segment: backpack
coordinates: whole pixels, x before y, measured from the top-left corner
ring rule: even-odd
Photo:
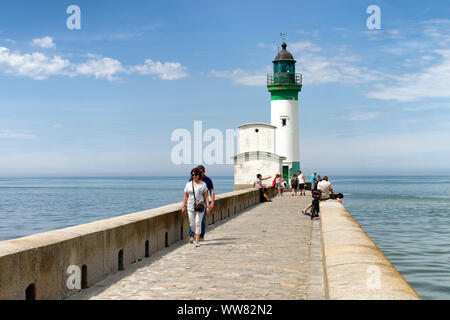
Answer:
[[[312,196],[313,198],[311,212],[311,220],[315,218],[315,217],[319,217],[320,210],[320,206],[319,204],[321,196],[321,190],[316,190],[312,191]]]

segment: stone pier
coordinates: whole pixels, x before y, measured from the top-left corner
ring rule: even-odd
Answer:
[[[61,299],[130,300],[247,300],[398,299],[410,300],[421,299],[340,202],[332,200],[321,202],[320,219],[312,220],[300,213],[312,200],[310,192],[305,196],[293,196],[288,192],[269,203],[259,203],[259,192],[253,188],[216,196],[216,211],[209,217],[206,238],[199,248],[188,242],[188,218],[180,214],[181,203],[87,224],[11,240],[0,242],[0,300],[57,300]],[[270,194],[274,196],[274,189],[269,189]]]
[[[309,217],[301,215],[301,211],[311,200],[311,196],[293,197],[287,192],[282,198],[273,198],[273,202],[260,204],[243,211],[237,216],[223,221],[209,227],[205,240],[198,249],[184,240],[114,275],[71,297],[70,299],[139,299],[219,299],[240,300],[281,299],[285,300],[324,299],[320,242],[318,230],[318,221],[312,222]]]

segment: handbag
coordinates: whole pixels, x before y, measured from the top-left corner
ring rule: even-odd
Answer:
[[[192,182],[192,188],[194,196],[194,211],[199,212],[204,212],[205,208],[205,206],[203,202],[199,201],[196,200],[195,191],[193,181]]]

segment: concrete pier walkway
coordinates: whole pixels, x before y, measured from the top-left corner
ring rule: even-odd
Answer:
[[[141,261],[70,297],[71,300],[94,299],[106,300],[111,299],[123,300],[160,299],[220,299],[233,300],[246,299],[250,300],[275,299],[324,299],[321,250],[320,243],[319,221],[312,222],[309,217],[301,215],[301,211],[311,200],[311,195],[292,197],[290,193],[286,193],[280,198],[274,198],[272,203],[259,204],[242,212],[236,216],[225,220],[208,227],[206,241],[197,249],[185,239]]]

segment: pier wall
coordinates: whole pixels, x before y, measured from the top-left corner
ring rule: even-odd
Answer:
[[[25,299],[54,300],[66,298],[77,292],[82,288],[88,287],[112,274],[116,273],[166,247],[188,237],[189,226],[188,217],[181,215],[181,203],[178,203],[154,209],[91,223],[34,235],[23,238],[0,242],[0,300],[21,300]],[[221,220],[233,217],[243,210],[259,203],[259,190],[249,189],[216,196],[215,210],[208,219],[208,224],[213,224]],[[274,195],[275,191],[270,188],[270,194]]]
[[[336,201],[327,201],[321,203],[320,213],[324,277],[326,295],[327,299],[338,300],[344,299],[373,300],[415,300],[420,298],[414,290],[369,237],[363,229],[342,204]]]

